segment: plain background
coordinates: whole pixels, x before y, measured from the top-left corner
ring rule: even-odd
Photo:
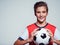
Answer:
[[[24,28],[28,25],[33,23],[36,22],[36,17],[34,15],[34,11],[33,7],[35,3],[35,2],[40,1],[42,0],[1,0],[0,1],[0,45],[13,45],[14,41],[21,35],[23,34],[24,30]],[[60,0],[43,0],[44,1],[48,4],[49,10],[48,17],[47,18],[47,22],[48,22],[54,25],[60,30]]]

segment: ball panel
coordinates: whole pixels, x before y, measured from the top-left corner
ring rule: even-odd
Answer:
[[[42,43],[38,44],[41,45],[45,45]]]
[[[35,42],[36,40],[36,36],[35,35],[33,39],[34,39]]]
[[[42,33],[41,36],[42,39],[45,39],[46,38],[46,34],[44,33]]]

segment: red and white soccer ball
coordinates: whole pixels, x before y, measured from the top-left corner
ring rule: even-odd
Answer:
[[[50,37],[49,35],[48,37],[49,34],[46,29],[43,28],[41,29],[40,30],[36,32],[36,36],[34,36],[34,43],[36,43],[38,45],[48,45],[49,42],[51,38]]]

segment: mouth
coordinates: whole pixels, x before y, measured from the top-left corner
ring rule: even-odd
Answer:
[[[45,21],[45,17],[37,17],[37,21],[40,23],[43,23]]]
[[[46,18],[43,17],[40,17],[39,20],[42,21]]]

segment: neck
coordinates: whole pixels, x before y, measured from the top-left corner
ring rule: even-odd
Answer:
[[[40,27],[43,27],[48,23],[45,21],[41,23],[37,21],[36,24],[37,25]]]

